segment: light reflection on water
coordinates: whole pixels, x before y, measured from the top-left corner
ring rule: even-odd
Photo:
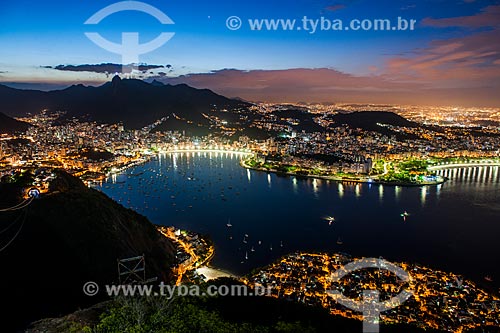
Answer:
[[[102,185],[102,190],[113,198],[147,216],[153,223],[176,226],[210,235],[217,247],[213,265],[237,273],[245,273],[256,267],[265,265],[285,254],[296,250],[342,252],[361,256],[384,257],[390,260],[412,261],[466,274],[479,279],[485,275],[500,276],[499,268],[492,264],[500,255],[497,245],[500,232],[500,192],[498,167],[489,167],[474,171],[469,169],[441,170],[439,174],[452,179],[443,185],[426,187],[401,187],[364,184],[351,184],[282,176],[247,170],[239,166],[240,154],[198,152],[167,155],[114,176]],[[322,218],[331,215],[337,220],[330,225]],[[249,260],[242,260],[252,245],[256,251],[249,253]],[[407,210],[410,214],[405,223],[400,215]],[[249,234],[248,245],[241,242],[244,234]],[[233,227],[227,228],[227,218],[231,218]],[[339,236],[344,244],[335,244]],[[272,252],[269,244],[274,244]]]

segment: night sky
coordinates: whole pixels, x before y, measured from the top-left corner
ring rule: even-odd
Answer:
[[[143,1],[162,11],[174,21],[174,25],[162,25],[154,18],[144,13],[128,11],[111,15],[94,27],[83,23],[99,10],[118,1],[92,0],[50,1],[17,0],[0,2],[0,83],[34,83],[46,88],[78,83],[99,84],[109,79],[104,73],[77,72],[49,69],[44,66],[121,63],[121,56],[104,50],[89,40],[83,33],[93,31],[114,42],[121,42],[121,32],[139,32],[141,44],[152,40],[161,32],[174,32],[175,36],[161,47],[139,58],[142,63],[173,66],[161,80],[173,83],[185,82],[197,87],[207,87],[231,97],[238,96],[255,100],[284,101],[344,101],[355,102],[500,106],[500,1],[464,0],[377,1],[365,0],[336,1],[316,0],[279,1],[274,0],[246,2],[153,0]],[[312,19],[342,19],[345,25],[352,19],[389,19],[394,22],[400,17],[417,20],[415,31],[317,31],[313,34],[307,31],[251,31],[247,19],[295,19],[299,21],[305,16]],[[243,26],[234,32],[226,27],[226,18],[234,15],[241,18]]]

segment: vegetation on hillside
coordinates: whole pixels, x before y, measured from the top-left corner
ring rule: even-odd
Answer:
[[[1,327],[9,332],[21,328],[30,322],[45,316],[56,316],[74,311],[78,307],[85,307],[107,298],[102,293],[93,298],[85,296],[82,291],[82,287],[86,281],[94,281],[101,285],[118,281],[117,266],[117,259],[146,255],[146,278],[156,277],[167,282],[171,277],[171,267],[174,262],[175,251],[173,245],[156,231],[156,227],[143,216],[119,204],[97,190],[89,189],[78,179],[69,175],[63,171],[53,170],[57,177],[50,184],[48,193],[35,200],[23,210],[0,213],[0,229],[3,229],[14,221],[19,221],[6,232],[0,235],[1,244],[6,244],[20,228],[19,235],[0,255],[2,266],[2,273],[0,277],[0,293],[6,307],[4,315],[12,320]],[[0,183],[0,194],[1,208],[11,207],[22,201],[21,195],[30,187],[33,180],[31,172],[27,171],[3,177]],[[4,327],[11,324],[17,327]]]
[[[99,333],[190,333],[194,332],[215,333],[228,333],[239,332],[243,333],[290,332],[298,333],[321,332],[362,332],[362,322],[330,315],[326,309],[269,297],[243,297],[227,296],[209,297],[179,296],[171,298],[161,297],[118,297],[104,307],[93,321],[86,320],[87,315],[71,315],[62,319],[43,321],[27,332],[32,333],[42,330],[54,333],[70,332]],[[420,332],[417,328],[407,325],[381,325],[381,332],[408,333]],[[227,285],[240,284],[240,282],[227,278],[222,278],[210,282],[215,285]],[[208,285],[202,285],[200,290],[204,290]],[[430,333],[441,332],[431,330]]]

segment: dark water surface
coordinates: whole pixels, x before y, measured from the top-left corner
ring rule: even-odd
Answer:
[[[453,179],[443,185],[435,187],[399,187],[364,184],[342,184],[322,180],[302,179],[246,170],[239,165],[240,155],[228,153],[204,153],[183,153],[163,155],[143,165],[137,166],[107,180],[98,188],[114,199],[146,216],[155,224],[171,225],[209,235],[216,245],[216,254],[211,265],[238,274],[244,274],[257,267],[266,265],[283,255],[293,251],[317,251],[344,252],[356,256],[382,257],[394,261],[415,262],[439,269],[462,274],[477,281],[484,281],[485,276],[492,276],[496,285],[500,279],[500,177],[498,167],[441,171]],[[325,216],[335,216],[335,221],[330,226]],[[410,214],[405,222],[400,214],[405,211]],[[225,226],[230,218],[232,227]],[[247,243],[242,242],[247,233]]]

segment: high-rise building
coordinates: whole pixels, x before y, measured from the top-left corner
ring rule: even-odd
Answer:
[[[371,173],[373,166],[373,161],[371,157],[369,157],[365,159],[364,168],[364,173],[368,174]]]

